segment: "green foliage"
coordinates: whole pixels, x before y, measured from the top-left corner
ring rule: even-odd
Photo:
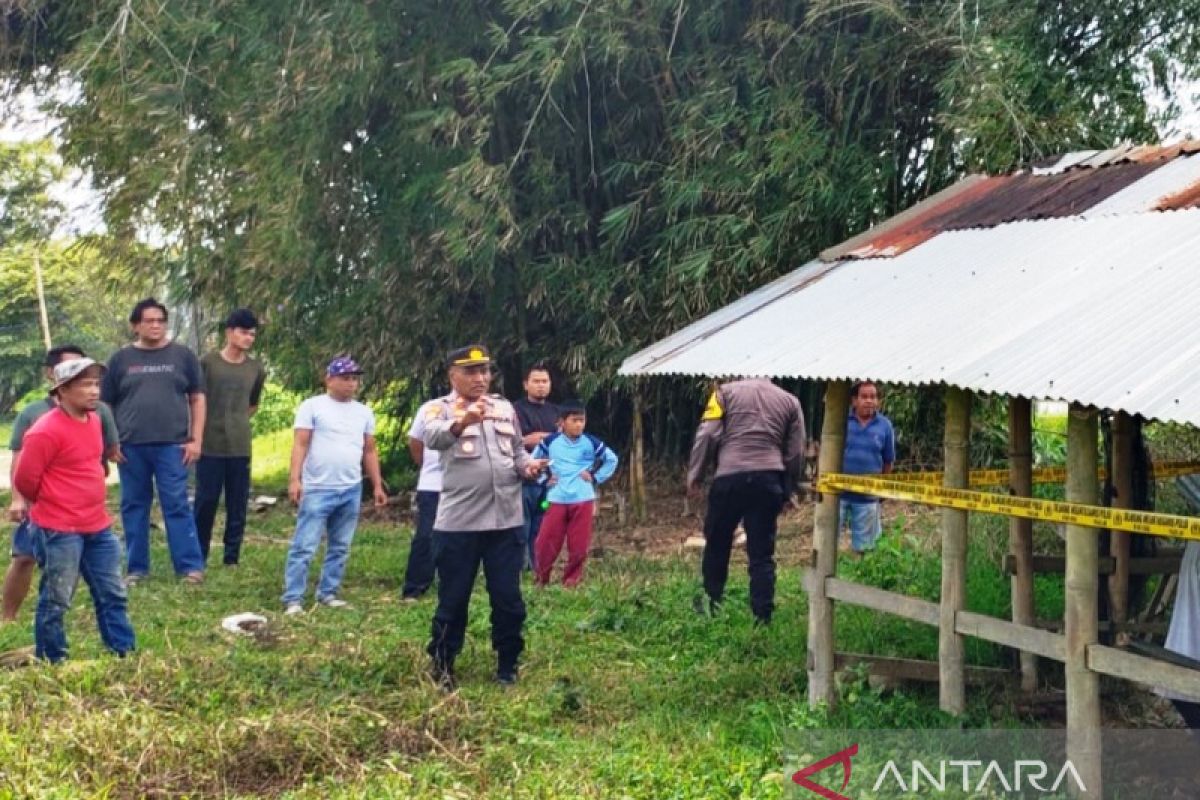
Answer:
[[[272,381],[268,381],[264,387],[257,410],[251,420],[252,433],[256,438],[282,430],[291,430],[297,408],[304,398],[300,393],[291,391]]]
[[[398,377],[415,399],[431,384],[446,348],[483,338],[500,354],[506,389],[515,393],[520,365],[553,356],[581,393],[627,419],[628,384],[611,380],[620,359],[971,171],[1001,171],[1059,151],[1155,138],[1143,86],[1166,87],[1173,71],[1194,72],[1200,5],[1193,0],[1161,0],[1130,14],[1125,0],[1072,3],[1014,0],[910,2],[663,0],[507,0],[495,3],[330,0],[324,3],[91,0],[67,4],[31,0],[7,15],[0,61],[19,87],[74,76],[80,90],[59,97],[66,156],[92,170],[114,238],[132,250],[139,228],[151,225],[173,244],[169,257],[142,265],[205,305],[253,304],[268,322],[261,340],[282,380],[301,386],[331,351],[350,350],[372,365],[376,394]],[[693,388],[679,384],[647,410],[669,426],[686,421],[674,408],[693,402]]]
[[[7,413],[20,396],[42,385],[41,364],[46,349],[39,319],[34,260],[39,259],[43,272],[48,320],[53,344],[71,343],[79,345],[91,356],[102,360],[127,341],[128,331],[125,319],[134,301],[129,287],[119,287],[113,279],[118,270],[87,242],[56,243],[19,242],[0,247],[0,413]]]
[[[45,140],[38,142],[16,143],[0,142],[0,248],[14,243],[48,238],[60,220],[64,210],[62,204],[50,197],[50,186],[63,179],[64,171],[51,143]]]

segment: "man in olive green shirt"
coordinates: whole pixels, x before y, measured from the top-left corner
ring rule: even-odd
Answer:
[[[225,324],[223,349],[205,355],[200,361],[207,393],[207,414],[200,458],[197,463],[194,516],[203,559],[207,563],[215,517],[223,489],[225,495],[226,513],[223,562],[226,566],[236,565],[239,561],[250,491],[251,432],[250,419],[257,409],[266,376],[263,364],[247,354],[254,345],[258,324],[254,314],[247,309],[238,309],[230,314]]]
[[[18,525],[13,535],[11,558],[0,593],[0,624],[15,621],[21,606],[30,589],[35,563],[32,535],[29,527],[27,502],[13,486],[11,490],[11,502],[7,512],[8,519]],[[12,453],[10,476],[15,474],[25,434],[40,417],[57,406],[57,399],[51,394],[46,397],[28,404],[20,412],[13,425],[9,446]],[[111,410],[102,402],[96,410],[101,422],[106,456],[113,460],[120,460],[119,435]],[[85,357],[83,350],[76,345],[61,345],[49,350],[43,363],[48,381],[53,379],[53,368],[61,362]],[[107,475],[108,467],[107,462],[104,469]]]

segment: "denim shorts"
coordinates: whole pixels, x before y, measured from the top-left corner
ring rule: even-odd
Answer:
[[[34,540],[33,527],[29,520],[25,518],[17,527],[14,531],[13,535],[11,551],[11,558],[17,558],[21,557],[30,558],[34,558]]]

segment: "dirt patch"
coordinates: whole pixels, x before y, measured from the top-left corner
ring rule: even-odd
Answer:
[[[689,537],[702,536],[705,501],[690,501],[679,488],[657,483],[649,488],[647,502],[647,517],[646,522],[619,524],[619,504],[610,497],[602,498],[596,522],[594,548],[618,554],[635,554],[654,557],[678,556],[688,550],[685,544]],[[776,553],[780,565],[793,566],[808,563],[812,552],[812,535],[816,503],[809,499],[786,509],[780,517]],[[882,511],[884,529],[894,529],[898,524],[903,532],[922,534],[932,529],[928,520],[936,511],[906,503],[885,502]],[[733,559],[745,561],[744,550],[736,547]]]

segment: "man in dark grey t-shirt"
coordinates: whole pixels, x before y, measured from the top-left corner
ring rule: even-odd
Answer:
[[[118,459],[121,482],[121,512],[127,555],[127,584],[131,585],[146,577],[150,571],[149,514],[156,485],[166,527],[167,541],[175,572],[189,583],[202,583],[204,566],[194,521],[187,497],[188,467],[200,457],[206,413],[203,377],[199,361],[191,350],[166,338],[167,310],[159,301],[149,297],[135,306],[129,318],[137,339],[111,356],[102,385],[102,397],[113,409],[120,433],[122,458]]]

